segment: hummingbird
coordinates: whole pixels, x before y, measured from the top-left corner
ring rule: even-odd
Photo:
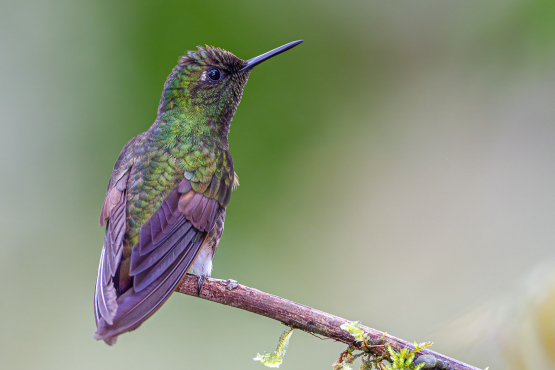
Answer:
[[[303,42],[299,39],[248,60],[243,60],[220,48],[205,46],[181,56],[165,82],[155,122],[147,131],[138,135],[127,142],[116,161],[107,188],[100,216],[100,226],[106,225],[94,296],[95,318],[97,329],[93,337],[113,346],[120,334],[134,330],[157,311],[170,296],[181,279],[189,270],[199,277],[198,289],[199,295],[205,278],[211,275],[213,258],[223,232],[226,212],[232,191],[239,183],[229,150],[228,137],[231,122],[253,67]]]

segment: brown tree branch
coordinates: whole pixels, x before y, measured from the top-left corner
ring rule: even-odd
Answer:
[[[200,293],[200,298],[241,309],[279,321],[288,326],[336,340],[348,344],[357,346],[354,339],[347,331],[342,330],[340,326],[349,321],[340,317],[335,316],[304,305],[239,284],[232,280],[225,280],[206,278]],[[360,326],[376,343],[383,336],[384,344],[389,344],[394,348],[414,348],[413,344],[401,339],[368,327]],[[424,348],[416,356],[427,355],[432,355],[449,368],[455,370],[480,370],[475,367]],[[187,274],[180,283],[175,291],[197,297],[198,277]],[[370,348],[378,356],[384,353],[384,345]]]

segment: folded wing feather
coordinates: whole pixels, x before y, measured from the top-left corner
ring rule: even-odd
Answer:
[[[233,181],[227,186],[223,180],[211,181],[203,194],[193,191],[190,180],[184,179],[166,197],[159,208],[140,228],[139,242],[132,248],[130,274],[133,278],[133,287],[115,300],[113,285],[108,289],[99,289],[98,279],[95,300],[97,316],[97,331],[94,338],[104,340],[109,344],[114,344],[116,336],[136,328],[156,311],[171,294],[196,257],[214,223],[227,204]],[[102,284],[107,280],[111,281],[121,257],[121,241],[125,232],[125,186],[120,194],[111,190],[107,196],[111,210],[108,214],[103,207],[101,218],[109,214],[107,236],[99,269],[99,278]],[[217,194],[216,200],[205,195]],[[225,202],[222,207],[220,199]],[[119,207],[123,206],[123,214]],[[123,227],[119,224],[123,219]],[[114,220],[112,229],[112,216]]]

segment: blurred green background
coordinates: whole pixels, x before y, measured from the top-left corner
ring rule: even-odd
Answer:
[[[0,290],[0,368],[5,369],[263,369],[251,359],[259,352],[274,349],[284,326],[271,320],[228,307],[177,294],[137,331],[122,336],[114,348],[94,340],[93,293],[103,234],[97,219],[114,161],[128,139],[147,129],[154,121],[163,83],[180,55],[202,44],[222,47],[246,59],[302,37],[305,43],[254,69],[232,125],[229,145],[242,186],[234,193],[227,213],[226,230],[214,261],[213,277],[229,279],[380,329],[408,340],[435,340],[432,333],[496,295],[510,290],[539,262],[555,256],[555,2],[549,0],[245,1],[127,1],[1,0],[0,5],[0,183],[1,199]],[[282,369],[329,369],[345,346],[295,332]],[[480,367],[499,364],[496,352],[472,351],[436,342],[433,349]]]

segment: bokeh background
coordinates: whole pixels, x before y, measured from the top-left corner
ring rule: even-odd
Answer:
[[[302,45],[254,69],[232,126],[229,145],[241,183],[229,206],[224,236],[214,262],[214,277],[229,279],[380,329],[408,340],[437,340],[433,349],[480,367],[525,369],[533,360],[501,362],[505,338],[498,329],[518,321],[506,309],[507,322],[475,321],[475,310],[493,312],[501,307],[528,307],[527,295],[514,292],[539,264],[555,257],[555,1],[539,0],[253,1],[167,1],[1,0],[0,5],[0,282],[0,369],[263,369],[251,359],[260,351],[273,350],[284,327],[276,322],[225,306],[177,294],[139,330],[122,336],[114,348],[94,340],[93,293],[103,234],[97,219],[113,164],[126,140],[146,130],[153,123],[163,83],[180,55],[202,44],[219,46],[247,59],[295,39],[306,39]],[[345,346],[295,332],[282,369],[329,369]],[[555,368],[549,357],[549,343],[554,344],[553,297],[545,310],[547,337],[535,347],[546,361],[534,369]],[[490,331],[486,346],[474,341],[475,331],[463,334],[449,325],[464,317]],[[527,339],[512,334],[513,356]],[[535,297],[549,296],[542,289]],[[550,286],[537,282],[532,287]]]

